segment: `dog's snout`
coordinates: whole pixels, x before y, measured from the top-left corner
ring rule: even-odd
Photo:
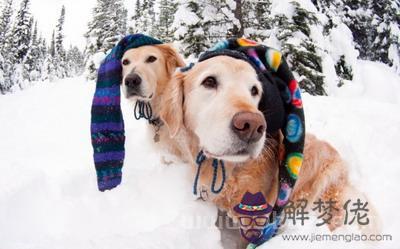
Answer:
[[[237,136],[243,141],[250,143],[256,142],[260,140],[266,129],[266,123],[264,118],[261,114],[249,112],[240,112],[235,115],[232,120],[232,129]]]
[[[138,88],[142,82],[142,80],[140,76],[138,74],[134,73],[126,76],[125,81],[125,85],[129,88]]]

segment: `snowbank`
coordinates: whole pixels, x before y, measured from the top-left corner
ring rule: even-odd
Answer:
[[[146,142],[144,123],[134,120],[132,110],[123,104],[127,130],[127,155],[122,185],[113,191],[102,193],[97,191],[90,139],[89,124],[90,105],[94,86],[85,82],[83,78],[74,78],[51,84],[38,84],[27,90],[0,97],[0,170],[0,249],[42,249],[51,248],[98,249],[120,248],[221,248],[220,233],[213,225],[217,214],[216,208],[204,202],[195,201],[191,193],[192,185],[187,165],[161,165],[158,154]],[[351,167],[351,179],[362,190],[366,192],[381,214],[384,226],[384,232],[393,236],[393,241],[369,245],[373,248],[398,248],[400,219],[397,214],[400,204],[393,196],[397,189],[400,172],[398,165],[398,142],[400,138],[399,91],[400,79],[387,67],[381,64],[359,61],[358,65],[360,74],[356,75],[356,80],[345,86],[332,97],[314,97],[306,95],[304,99],[308,131],[328,140],[340,151]],[[335,242],[327,243],[287,242],[279,235],[261,248],[318,248],[322,246],[330,248],[342,248],[349,245],[362,248],[367,245],[360,242],[345,243]],[[304,226],[290,227],[284,234],[306,234],[328,232],[326,227],[318,228],[311,222]],[[349,229],[345,228],[336,233],[348,233]]]

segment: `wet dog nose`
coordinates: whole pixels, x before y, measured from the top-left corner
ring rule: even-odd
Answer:
[[[138,74],[134,73],[126,76],[125,80],[125,84],[128,88],[132,88],[134,89],[139,87],[142,82],[142,80],[140,76]]]
[[[253,143],[259,141],[264,133],[266,129],[266,123],[264,118],[261,114],[249,112],[240,112],[235,115],[232,120],[232,129],[235,133],[241,140],[249,143]]]

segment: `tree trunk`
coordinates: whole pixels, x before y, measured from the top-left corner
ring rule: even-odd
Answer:
[[[244,34],[243,22],[242,5],[242,0],[235,0],[236,4],[236,8],[234,10],[234,14],[235,18],[239,21],[240,25],[240,27],[238,27],[235,23],[232,31],[232,35],[238,37],[242,37]]]

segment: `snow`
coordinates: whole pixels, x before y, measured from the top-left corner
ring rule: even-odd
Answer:
[[[365,61],[358,61],[356,66],[360,72],[356,74],[353,82],[349,82],[342,87],[337,89],[337,91],[332,95],[337,96],[354,98],[354,96],[358,96],[370,101],[374,101],[400,105],[400,85],[399,76],[394,73],[393,69],[381,63]],[[400,109],[394,113],[400,114]],[[387,115],[387,112],[383,113]]]
[[[341,23],[332,29],[329,36],[325,38],[320,36],[318,40],[320,44],[324,44],[328,51],[328,53],[323,56],[323,62],[322,60],[324,76],[326,76],[325,83],[326,81],[328,95],[334,94],[336,92],[342,90],[337,88],[338,79],[339,80],[335,70],[335,64],[339,61],[341,56],[344,56],[346,62],[352,69],[354,75],[357,75],[357,60],[359,53],[354,47],[353,36],[350,30],[345,24]]]
[[[11,95],[1,96],[0,101],[1,136],[0,149],[1,153],[0,166],[2,173],[0,177],[0,249],[27,248],[52,248],[55,244],[59,248],[160,248],[162,244],[164,248],[192,248],[197,244],[218,246],[219,234],[211,227],[216,218],[216,208],[206,203],[194,201],[190,190],[192,185],[186,165],[175,165],[171,167],[161,165],[158,154],[150,150],[143,133],[144,122],[133,121],[132,110],[126,110],[127,150],[134,153],[128,153],[125,164],[123,184],[115,190],[104,193],[98,192],[90,142],[89,119],[91,98],[94,90],[94,84],[89,84],[81,77],[53,83],[39,84],[29,89]],[[200,220],[195,226],[190,226],[190,222]]]
[[[28,89],[0,97],[0,153],[0,249],[31,249],[64,248],[84,249],[97,248],[221,248],[220,232],[213,226],[218,214],[216,208],[211,204],[195,200],[191,193],[192,182],[188,165],[178,164],[167,166],[160,163],[160,154],[146,141],[145,123],[134,120],[131,108],[124,101],[123,108],[127,132],[127,154],[122,185],[111,191],[103,193],[97,191],[89,128],[91,99],[95,84],[85,82],[84,78],[73,78],[50,83],[39,83]],[[342,87],[331,97],[315,97],[305,94],[304,99],[308,131],[332,143],[349,163],[352,182],[367,195],[380,214],[384,225],[382,233],[393,235],[393,241],[367,245],[373,248],[398,248],[400,219],[397,215],[400,205],[393,195],[398,187],[399,166],[398,160],[400,133],[399,96],[400,78],[388,67],[382,64],[358,60],[357,65],[359,69],[354,81]],[[366,244],[361,242],[342,243],[338,242],[325,243],[287,242],[279,235],[260,248],[317,248],[323,246],[327,248],[342,248],[349,245],[356,248],[365,248]],[[289,227],[284,234],[328,233],[326,226],[318,229],[311,220],[306,226]],[[344,227],[336,233],[347,233],[353,230]]]

